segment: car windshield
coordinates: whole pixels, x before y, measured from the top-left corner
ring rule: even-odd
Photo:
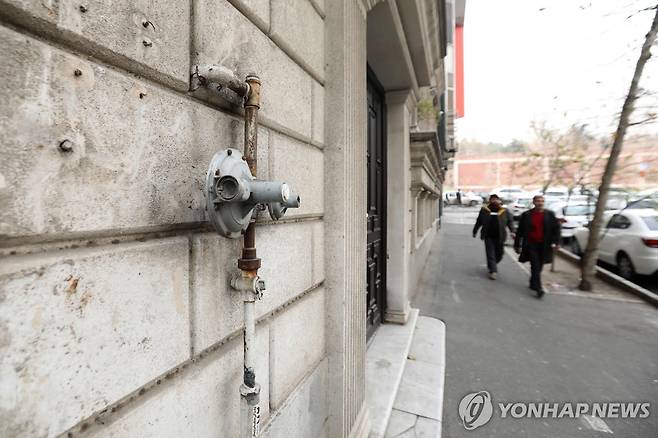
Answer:
[[[555,197],[566,196],[567,194],[563,192],[555,191],[548,191],[543,194],[546,196],[551,196]]]
[[[640,199],[642,200],[633,201],[628,204],[627,209],[639,209],[654,208],[658,207],[658,202],[652,199]]]
[[[647,226],[651,231],[658,231],[658,216],[643,216],[642,219]]]
[[[585,216],[591,214],[593,214],[595,209],[595,205],[570,205],[565,208],[564,214],[567,216]]]

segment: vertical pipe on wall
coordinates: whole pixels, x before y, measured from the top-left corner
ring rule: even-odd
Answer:
[[[240,389],[241,393],[241,437],[246,438],[258,436],[260,417],[259,400],[260,386],[256,383],[255,360],[255,301],[256,297],[255,290],[244,290],[244,359],[243,382]],[[254,178],[257,178],[257,149],[258,113],[260,106],[260,93],[261,83],[257,75],[249,74],[245,81],[248,85],[249,90],[244,105],[244,157]],[[256,242],[255,219],[252,219],[245,233],[243,241],[242,255],[238,261],[238,267],[242,272],[242,277],[250,284],[258,280],[257,272],[261,264],[256,251]]]
[[[244,233],[241,255],[237,263],[240,273],[231,280],[231,286],[242,294],[244,314],[244,356],[243,381],[240,386],[241,404],[240,438],[256,437],[259,433],[260,413],[259,401],[260,387],[256,381],[255,358],[255,332],[256,328],[255,301],[260,298],[265,287],[263,282],[257,275],[262,261],[257,257],[255,219],[259,210],[256,208]],[[258,112],[260,105],[261,82],[257,75],[249,74],[243,82],[230,70],[222,66],[215,65],[193,66],[192,79],[205,86],[217,85],[228,88],[244,99],[244,146],[243,157],[253,178],[257,179],[258,129]]]

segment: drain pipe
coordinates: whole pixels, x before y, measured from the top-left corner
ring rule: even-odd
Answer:
[[[259,402],[260,386],[256,381],[255,356],[255,329],[256,325],[255,310],[255,301],[261,298],[265,287],[264,281],[257,276],[262,261],[257,257],[256,243],[255,219],[253,216],[244,232],[242,252],[238,262],[239,273],[232,278],[231,287],[242,294],[244,313],[244,358],[243,381],[240,387],[241,403],[241,417],[240,438],[253,438],[259,434],[260,420],[260,411]],[[253,177],[257,179],[257,146],[258,112],[260,108],[260,96],[261,82],[256,74],[249,74],[243,82],[232,72],[224,67],[211,65],[212,66],[197,66],[193,73],[202,85],[208,86],[214,84],[229,88],[244,99],[244,149],[243,158],[246,162]],[[258,213],[256,208],[254,216]]]

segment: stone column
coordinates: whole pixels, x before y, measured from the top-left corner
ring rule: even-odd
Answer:
[[[417,241],[418,241],[420,216],[421,212],[420,195],[422,189],[418,187],[412,187],[410,191],[410,198],[412,206],[412,215],[410,223],[412,232],[411,231],[411,236],[410,247],[412,251],[415,246]]]
[[[327,327],[326,338],[329,369],[328,382],[328,426],[327,436],[339,438],[368,436],[369,431],[367,410],[365,404],[366,295],[366,142],[366,29],[365,8],[356,0],[333,0],[326,3],[325,32],[326,55],[325,118],[324,180],[325,184],[325,274]]]
[[[387,305],[384,317],[387,322],[403,324],[407,321],[410,309],[409,296],[409,262],[412,228],[411,224],[410,159],[410,145],[409,132],[410,108],[413,104],[413,95],[410,90],[405,90],[386,93],[387,123],[387,272]]]

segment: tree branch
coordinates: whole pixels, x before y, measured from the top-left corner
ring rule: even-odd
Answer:
[[[629,123],[628,125],[629,127],[643,124],[657,120],[656,116],[652,116],[637,122]]]
[[[651,11],[649,10],[654,10],[658,9],[658,5],[656,5],[654,6],[648,7],[637,11],[625,18],[627,19],[627,20],[638,14],[642,12]]]

